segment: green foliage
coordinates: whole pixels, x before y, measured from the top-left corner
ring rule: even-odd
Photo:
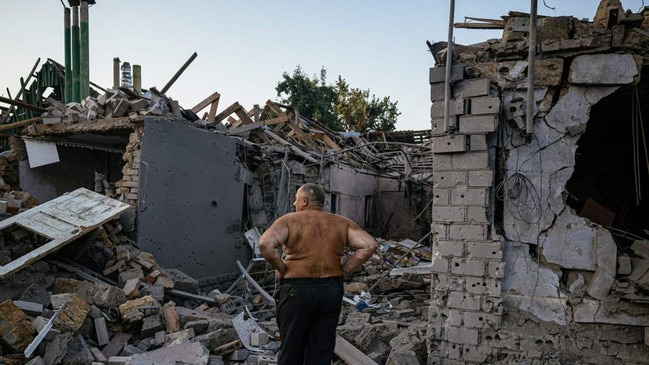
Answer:
[[[394,131],[398,115],[397,102],[391,102],[389,97],[378,98],[368,90],[353,88],[339,75],[335,85],[327,85],[326,80],[327,70],[323,67],[318,78],[316,75],[309,79],[298,64],[292,75],[283,73],[283,81],[279,82],[276,88],[277,94],[281,98],[281,102],[297,109],[302,115],[319,122],[333,130],[340,131],[344,130],[361,132],[378,131]]]

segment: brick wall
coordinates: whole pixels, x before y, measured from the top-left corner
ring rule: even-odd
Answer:
[[[141,144],[143,133],[143,126],[136,126],[129,137],[129,142],[126,147],[125,152],[122,158],[125,162],[122,171],[123,175],[122,180],[115,183],[118,191],[118,198],[136,208],[138,204],[138,192],[140,168],[141,148]]]
[[[444,80],[443,67],[432,68],[430,73],[431,93],[431,116],[433,135],[433,170],[434,198],[432,212],[433,222],[431,228],[434,233],[431,298],[428,338],[429,364],[459,364],[482,363],[498,351],[484,340],[500,328],[502,311],[501,296],[501,283],[503,271],[503,253],[500,241],[492,240],[490,219],[492,209],[493,159],[487,141],[495,133],[499,119],[500,99],[488,79],[462,80],[463,70],[453,66],[453,98],[450,102],[450,132],[444,132],[444,102],[443,98]]]

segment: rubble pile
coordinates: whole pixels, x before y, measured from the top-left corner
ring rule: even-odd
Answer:
[[[222,293],[217,289],[204,293],[196,280],[179,270],[161,267],[151,253],[141,251],[129,237],[122,220],[116,218],[99,227],[88,240],[70,245],[59,253],[34,263],[4,280],[0,306],[0,358],[6,364],[65,364],[72,363],[137,364],[144,363],[167,364],[274,364],[281,339],[275,323],[273,306],[263,289],[255,290],[243,276]],[[430,260],[430,251],[410,239],[399,242],[381,240],[381,248],[345,286],[345,301],[338,333],[341,338],[379,364],[407,357],[425,359],[425,335],[428,301],[429,275],[403,273],[388,277],[388,269],[408,270]],[[29,250],[44,243],[31,240],[39,237],[23,228],[4,231],[6,248]],[[273,270],[261,259],[254,259],[246,271],[271,293],[275,285]],[[39,273],[41,278],[18,293],[4,290],[9,287],[19,287],[24,278]],[[338,353],[337,364],[345,364],[345,352]],[[13,257],[6,254],[3,264]],[[265,271],[259,275],[252,272],[259,269]]]

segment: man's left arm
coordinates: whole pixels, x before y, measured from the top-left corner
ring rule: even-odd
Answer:
[[[278,278],[281,279],[286,272],[286,266],[281,257],[280,251],[281,245],[285,242],[288,237],[288,225],[281,219],[279,219],[268,228],[262,235],[259,240],[260,250],[261,254],[268,263],[269,263],[276,269]]]
[[[356,270],[373,255],[378,247],[378,244],[372,236],[354,223],[348,229],[348,246],[355,250],[351,257],[343,264],[343,273],[346,278],[348,276]]]

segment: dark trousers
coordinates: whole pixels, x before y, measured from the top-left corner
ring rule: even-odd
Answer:
[[[344,293],[342,276],[334,278],[313,278],[281,279],[277,298],[277,321],[281,338],[280,350],[278,360],[278,365],[330,365],[335,347],[336,331],[342,304],[342,298]]]

